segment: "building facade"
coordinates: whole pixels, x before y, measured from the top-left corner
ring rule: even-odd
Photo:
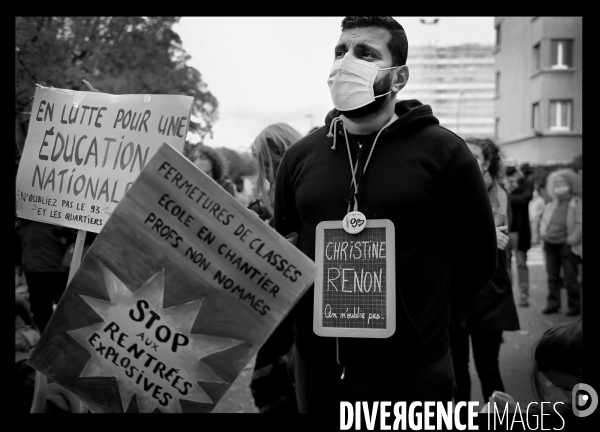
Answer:
[[[496,45],[494,49],[496,86],[494,103],[495,137],[505,156],[516,161],[537,164],[569,161],[582,150],[582,17],[495,17]]]
[[[431,46],[422,46],[410,47],[407,62],[409,70],[409,81],[397,96],[402,99],[417,99],[423,103],[431,105],[434,114],[439,120],[441,125],[462,137],[493,138],[495,130],[494,125],[495,70],[493,53],[494,47],[474,44],[441,47]]]

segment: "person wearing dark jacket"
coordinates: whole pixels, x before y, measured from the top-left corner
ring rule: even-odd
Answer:
[[[342,33],[335,50],[335,59],[328,82],[335,108],[325,117],[325,126],[307,135],[288,149],[277,172],[274,215],[275,227],[280,234],[298,233],[297,247],[309,257],[315,259],[315,229],[321,221],[341,221],[354,201],[367,219],[389,219],[395,227],[395,250],[388,252],[394,256],[396,280],[396,332],[388,338],[318,337],[313,330],[313,286],[299,301],[290,314],[294,322],[294,343],[290,363],[300,412],[338,413],[341,401],[452,401],[454,384],[448,332],[451,302],[461,305],[473,298],[492,276],[496,268],[497,252],[494,220],[486,189],[477,162],[461,138],[440,126],[430,107],[415,100],[395,101],[408,79],[406,35],[401,25],[390,17],[346,17],[342,22]]]
[[[519,330],[519,321],[512,290],[512,284],[509,276],[510,266],[505,250],[509,243],[508,229],[512,220],[511,208],[507,194],[501,183],[502,171],[500,152],[497,146],[489,139],[466,138],[466,143],[478,161],[487,189],[494,216],[498,248],[498,259],[496,272],[480,292],[468,304],[453,309],[450,330],[450,343],[457,387],[454,402],[471,401],[471,383],[469,369],[469,345],[471,345],[476,369],[480,380],[484,403],[488,400],[494,391],[504,391],[499,365],[499,356],[503,331],[512,331]]]
[[[512,220],[509,230],[510,243],[506,250],[507,254],[509,274],[512,281],[512,255],[515,255],[517,267],[517,277],[520,291],[519,306],[524,307],[529,306],[529,273],[527,263],[527,252],[531,246],[531,231],[529,213],[529,203],[533,197],[534,185],[517,167],[507,167],[506,171],[508,190],[508,196],[512,212]]]
[[[57,304],[66,288],[68,280],[68,268],[63,265],[63,258],[66,252],[66,238],[63,228],[52,224],[23,219],[20,225],[19,231],[21,242],[22,257],[21,261],[28,287],[30,304],[34,322],[41,333],[45,330],[53,312],[53,304]]]

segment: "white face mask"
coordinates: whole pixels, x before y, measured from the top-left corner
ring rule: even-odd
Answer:
[[[557,195],[563,195],[569,192],[569,187],[565,185],[561,186],[558,186],[554,188],[554,193]]]
[[[341,111],[347,111],[356,109],[367,105],[375,100],[375,98],[381,97],[391,93],[391,90],[385,94],[374,96],[374,85],[377,75],[380,70],[388,70],[397,68],[398,66],[386,68],[380,68],[373,63],[357,59],[348,52],[344,57],[335,61],[334,62],[327,82],[330,90],[335,108]]]

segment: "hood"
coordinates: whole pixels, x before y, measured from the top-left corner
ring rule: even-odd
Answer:
[[[423,104],[419,101],[415,99],[405,100],[397,101],[395,107],[395,113],[400,117],[396,121],[389,126],[386,132],[391,133],[397,132],[401,130],[406,130],[415,126],[422,127],[426,125],[435,125],[439,124],[439,120],[434,116],[431,107]],[[341,112],[336,109],[332,109],[327,115],[325,119],[325,126],[329,129],[334,118],[340,116]]]

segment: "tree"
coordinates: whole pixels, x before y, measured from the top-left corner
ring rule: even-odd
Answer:
[[[218,101],[207,88],[198,70],[186,64],[190,57],[183,48],[179,35],[171,28],[179,21],[179,17],[16,17],[15,63],[16,73],[15,111],[16,123],[16,149],[21,153],[27,131],[31,106],[36,82],[50,86],[75,90],[89,90],[83,82],[84,78],[100,91],[115,94],[173,94],[194,96],[192,112],[194,120],[190,119],[189,130],[199,135],[202,142],[207,135],[212,137],[212,125],[217,118]]]

